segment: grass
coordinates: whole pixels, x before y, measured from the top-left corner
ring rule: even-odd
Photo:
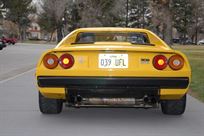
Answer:
[[[189,59],[192,71],[192,80],[190,88],[189,94],[195,97],[204,102],[204,46],[187,45],[185,46],[178,45],[176,46],[172,46],[172,48],[182,51],[188,58]]]

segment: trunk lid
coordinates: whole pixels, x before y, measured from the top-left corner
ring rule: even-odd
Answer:
[[[67,46],[62,46],[58,48],[55,48],[54,51],[120,51],[141,52],[173,52],[173,50],[171,48],[163,46],[149,45],[135,45],[130,43],[122,42],[116,42],[112,43],[108,42],[109,43],[103,42],[97,42],[99,43],[89,44],[75,44]]]

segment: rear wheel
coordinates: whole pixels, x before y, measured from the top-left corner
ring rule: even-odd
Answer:
[[[44,114],[57,114],[61,113],[63,105],[63,100],[57,99],[52,99],[44,97],[39,91],[39,105],[40,111]]]
[[[161,107],[162,111],[164,114],[173,115],[180,115],[184,113],[185,112],[186,102],[186,93],[181,99],[177,100],[165,100],[161,101]]]

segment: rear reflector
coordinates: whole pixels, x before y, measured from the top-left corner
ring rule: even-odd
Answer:
[[[63,54],[59,59],[60,66],[65,69],[71,68],[72,67],[74,63],[74,59],[72,55],[68,54]]]
[[[172,56],[171,56],[168,63],[171,69],[175,70],[179,70],[179,69],[183,68],[184,64],[184,59],[179,55],[174,55]]]
[[[57,67],[58,63],[58,57],[56,55],[52,54],[48,54],[44,56],[43,61],[44,66],[49,69],[53,69],[53,68]]]
[[[153,65],[156,69],[161,70],[165,69],[167,66],[167,58],[163,55],[158,55],[154,57],[153,60]]]

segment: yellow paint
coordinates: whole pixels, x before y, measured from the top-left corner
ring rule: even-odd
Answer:
[[[59,99],[65,99],[66,97],[65,92],[65,88],[43,88],[45,87],[42,88],[38,87],[38,89],[42,95],[48,98]]]
[[[160,99],[180,99],[183,95],[187,93],[188,90],[186,89],[161,89],[160,92]]]
[[[120,77],[188,77],[191,81],[191,69],[188,61],[185,55],[178,51],[172,49],[163,41],[160,38],[150,31],[145,29],[123,28],[82,28],[76,30],[72,32],[66,37],[53,49],[47,51],[43,54],[38,62],[36,70],[36,77],[39,76],[86,76]],[[111,31],[116,32],[142,32],[147,34],[151,43],[156,46],[138,45],[134,45],[130,43],[126,42],[97,42],[93,44],[70,44],[75,42],[76,37],[78,33],[83,32],[98,32],[104,31],[103,32]],[[100,69],[98,63],[98,57],[100,53],[113,53],[128,54],[128,69]],[[42,62],[42,58],[48,53],[52,53],[59,57],[65,53],[68,53],[74,56],[74,65],[69,69],[64,69],[59,65],[54,69],[47,69]],[[156,70],[152,64],[153,58],[157,55],[164,55],[167,59],[176,54],[181,55],[184,59],[184,67],[180,70],[174,71],[168,66],[163,70]],[[45,96],[55,98],[65,98],[64,88],[38,88]],[[181,90],[177,89],[172,91],[167,89],[160,91],[161,99],[175,99],[183,95],[187,92],[188,88]],[[141,63],[142,58],[148,59],[151,61],[146,64]],[[64,59],[63,62],[64,64],[68,64],[69,60]],[[163,60],[159,60],[158,64],[163,65],[164,62]]]

